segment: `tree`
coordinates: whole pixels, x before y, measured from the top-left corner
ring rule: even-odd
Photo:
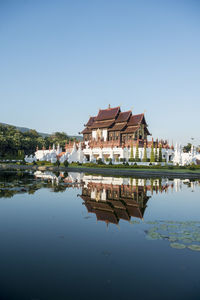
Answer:
[[[183,147],[183,151],[187,153],[191,151],[192,144],[190,143],[187,144],[187,145]]]
[[[133,143],[131,143],[131,149],[130,154],[130,158],[132,161],[134,157],[133,156]]]
[[[138,143],[137,141],[136,148],[135,161],[138,162],[139,160],[139,154]]]
[[[67,167],[68,167],[69,164],[67,160],[64,161],[64,166]]]
[[[160,142],[159,147],[159,154],[158,161],[161,162],[162,162],[162,145]]]
[[[156,141],[155,146],[155,162],[159,161],[158,160],[158,148],[157,150],[158,146]]]
[[[150,162],[155,162],[154,148],[154,144],[152,140],[151,151],[150,158]]]
[[[143,162],[147,162],[147,156],[146,143],[144,143],[144,151],[143,158]]]

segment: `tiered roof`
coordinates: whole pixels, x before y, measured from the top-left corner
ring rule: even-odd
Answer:
[[[97,220],[101,221],[105,221],[107,223],[111,223],[118,224],[119,220],[121,219],[129,221],[133,217],[142,219],[143,217],[146,206],[146,204],[150,197],[146,195],[145,190],[144,192],[144,187],[139,187],[138,191],[136,188],[137,187],[123,186],[123,189],[134,192],[135,195],[139,193],[142,196],[143,200],[140,204],[135,200],[131,198],[125,198],[121,196],[121,186],[103,185],[102,187],[106,189],[106,193],[114,188],[115,191],[118,196],[117,198],[113,199],[112,196],[103,201],[101,200],[96,201],[96,200],[91,198],[91,189],[83,189],[80,196],[83,200],[88,212],[96,214]],[[95,188],[93,187],[99,188],[98,184],[90,182],[90,187]]]
[[[116,107],[114,108],[110,108],[102,110],[99,110],[99,111],[97,116],[90,117],[86,125],[85,124],[86,128],[82,131],[82,135],[83,134],[91,133],[93,129],[104,128],[108,129],[110,131],[121,131],[125,133],[133,133],[139,128],[141,124],[143,124],[147,125],[145,119],[144,114],[142,114],[132,115],[132,113],[129,109],[129,111],[121,112],[120,107]],[[146,133],[150,134],[149,132]]]

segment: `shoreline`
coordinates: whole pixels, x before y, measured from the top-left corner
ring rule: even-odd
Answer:
[[[86,173],[99,175],[112,176],[141,177],[139,178],[148,177],[166,177],[170,178],[191,179],[200,179],[200,171],[198,170],[194,171],[184,170],[183,169],[181,173],[178,169],[172,170],[166,170],[159,169],[161,170],[135,169],[117,169],[107,168],[109,169],[104,168],[80,167],[64,167],[46,166],[24,165],[2,164],[0,164],[0,171],[18,170],[47,171],[58,172],[56,171],[73,172]]]

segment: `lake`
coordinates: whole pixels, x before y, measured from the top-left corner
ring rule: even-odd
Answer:
[[[104,299],[200,299],[200,181],[162,178],[135,178],[100,176],[81,173],[55,173],[38,171],[34,172],[0,172],[0,264],[1,268],[0,277],[0,300],[18,299],[23,300]]]

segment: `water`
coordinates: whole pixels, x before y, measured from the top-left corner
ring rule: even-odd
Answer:
[[[36,173],[0,173],[0,264],[1,268],[0,277],[0,299],[4,300],[17,299],[43,300],[60,299],[181,299],[199,299],[200,285],[199,271],[200,267],[200,197],[200,182],[187,180],[151,179],[120,178],[96,176],[76,173],[63,173],[57,174],[36,172]]]

